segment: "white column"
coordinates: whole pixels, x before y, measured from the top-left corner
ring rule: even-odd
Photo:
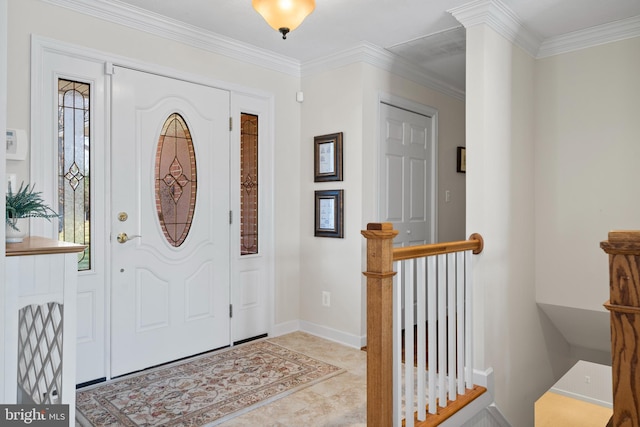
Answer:
[[[474,293],[473,317],[474,331],[474,369],[494,368],[495,388],[491,391],[498,407],[512,425],[533,425],[533,404],[553,374],[547,361],[549,357],[541,328],[541,319],[535,303],[534,252],[534,119],[534,89],[535,53],[541,41],[521,26],[517,16],[498,0],[480,0],[449,11],[466,27],[467,37],[466,70],[466,111],[467,183],[466,218],[467,235],[472,232],[482,233],[487,243],[482,254],[475,256],[473,273]]]

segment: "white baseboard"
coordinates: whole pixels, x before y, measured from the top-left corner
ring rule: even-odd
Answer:
[[[362,337],[320,325],[305,321],[300,321],[300,330],[320,337],[328,340],[340,343],[353,348],[360,349],[366,344],[366,337]]]
[[[579,393],[576,393],[561,389],[560,388],[552,387],[549,391],[571,398],[579,400],[601,406],[608,408],[613,409],[613,405],[612,402],[609,402],[590,397]]]
[[[298,331],[300,330],[300,320],[295,320],[293,321],[289,321],[273,325],[270,335],[271,337],[275,337],[279,336]]]
[[[274,325],[270,334],[271,337],[275,337],[298,331],[302,331],[332,341],[354,348],[359,349],[366,345],[366,337],[362,337],[346,333],[342,331],[305,321],[297,320],[280,323],[275,325]]]

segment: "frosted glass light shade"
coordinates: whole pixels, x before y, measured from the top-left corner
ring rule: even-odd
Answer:
[[[252,0],[252,6],[265,20],[271,27],[283,34],[284,39],[287,33],[297,28],[303,21],[315,8],[315,0]]]

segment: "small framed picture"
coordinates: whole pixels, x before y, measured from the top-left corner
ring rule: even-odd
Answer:
[[[342,147],[343,141],[343,133],[337,133],[319,136],[314,137],[314,182],[335,181],[342,181],[343,167],[343,151]]]
[[[457,172],[462,173],[466,173],[466,148],[464,147],[457,147]]]
[[[325,190],[321,191],[315,191],[315,237],[326,237],[343,238],[343,202],[344,190]]]

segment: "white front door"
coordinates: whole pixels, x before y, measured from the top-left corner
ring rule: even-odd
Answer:
[[[111,279],[111,373],[113,377],[230,344],[229,295],[229,93],[219,89],[137,71],[116,67],[113,77],[111,192]],[[126,232],[128,239],[117,237]],[[161,138],[163,150],[158,149]]]
[[[399,232],[394,242],[394,246],[406,246],[433,243],[435,231],[435,152],[433,137],[433,121],[431,117],[381,102],[380,107],[380,137],[381,145],[379,218],[381,222],[391,222]]]

